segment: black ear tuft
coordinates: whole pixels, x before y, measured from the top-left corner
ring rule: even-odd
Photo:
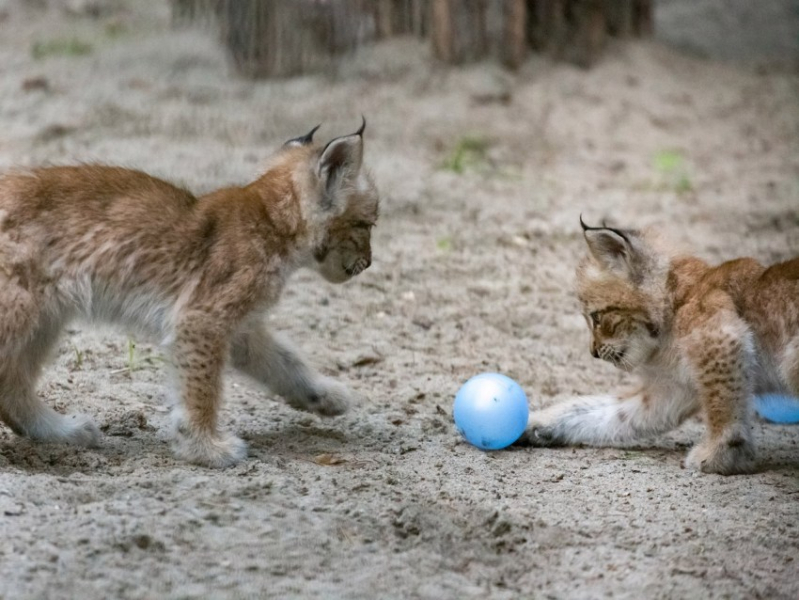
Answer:
[[[366,125],[366,121],[364,116],[362,114],[362,124],[358,131],[354,134],[363,137],[363,135]]]
[[[284,143],[284,146],[288,146],[292,145],[303,146],[310,145],[313,141],[313,136],[317,130],[321,127],[321,123],[320,125],[315,126],[312,130],[303,136],[291,139]]]
[[[593,232],[611,232],[625,241],[630,245],[630,234],[636,233],[632,231],[624,231],[620,229],[608,227],[603,219],[602,227],[593,227],[585,224],[582,218],[582,214],[580,214],[580,224],[584,232],[584,233]]]

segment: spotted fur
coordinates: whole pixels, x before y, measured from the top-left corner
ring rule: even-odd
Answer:
[[[611,446],[637,441],[672,429],[698,411],[706,423],[706,435],[689,453],[684,465],[700,471],[727,474],[752,472],[757,466],[750,431],[751,400],[754,394],[771,392],[799,396],[799,258],[767,267],[750,258],[736,259],[714,267],[697,258],[674,253],[652,232],[584,227],[589,253],[577,270],[578,293],[591,334],[590,349],[592,355],[638,376],[641,384],[628,394],[582,396],[533,413],[522,441],[535,445],[581,444]]]
[[[229,363],[282,396],[294,407],[328,416],[345,412],[350,395],[345,387],[318,374],[286,343],[265,328],[263,315],[277,302],[289,276],[300,267],[313,268],[329,281],[341,283],[367,269],[371,262],[370,231],[378,216],[377,190],[362,165],[363,128],[355,134],[334,139],[323,147],[313,143],[311,134],[289,141],[269,159],[264,175],[248,185],[223,189],[199,198],[185,190],[141,172],[113,167],[89,165],[11,172],[0,178],[0,418],[15,432],[35,439],[92,446],[99,443],[100,433],[87,416],[63,417],[36,397],[35,385],[46,357],[66,323],[76,317],[121,324],[150,336],[169,351],[181,402],[176,407],[176,454],[183,459],[217,468],[232,464],[246,456],[245,443],[219,426],[218,415],[223,368]]]

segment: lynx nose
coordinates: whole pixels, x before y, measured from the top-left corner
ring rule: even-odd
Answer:
[[[596,345],[592,344],[591,347],[591,354],[593,357],[598,359],[600,357],[599,354],[598,349]]]

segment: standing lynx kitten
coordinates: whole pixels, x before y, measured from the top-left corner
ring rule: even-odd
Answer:
[[[579,397],[532,414],[523,440],[534,445],[581,444],[611,446],[645,438],[671,429],[700,410],[706,425],[705,438],[689,452],[685,465],[704,472],[727,474],[751,472],[755,467],[755,454],[750,435],[750,402],[753,394],[772,392],[799,396],[799,258],[766,268],[753,259],[741,258],[713,267],[694,257],[674,255],[650,232],[582,226],[590,254],[578,268],[578,293],[591,334],[591,354],[640,376],[641,384],[636,392],[619,396],[603,395]]]
[[[370,232],[378,216],[378,193],[362,165],[364,125],[357,133],[335,139],[322,148],[313,143],[313,132],[290,141],[271,157],[263,176],[246,186],[223,189],[199,198],[182,189],[138,171],[102,166],[52,167],[8,174],[0,179],[0,417],[14,432],[38,440],[91,446],[98,444],[100,433],[89,417],[60,415],[35,395],[35,385],[45,358],[67,322],[75,317],[120,323],[154,338],[168,349],[182,400],[176,408],[176,456],[206,466],[223,467],[246,457],[245,442],[221,429],[218,419],[222,371],[227,362],[284,397],[291,406],[328,416],[345,412],[350,394],[345,387],[317,374],[292,349],[265,328],[262,314],[276,303],[289,276],[299,267],[310,267],[332,282],[343,282],[365,270],[371,263]]]

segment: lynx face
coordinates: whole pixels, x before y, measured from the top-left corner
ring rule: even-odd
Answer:
[[[342,215],[334,218],[330,223],[326,238],[314,251],[315,269],[327,280],[333,283],[341,283],[359,274],[370,266],[372,261],[371,246],[371,230],[376,224],[378,216],[378,202],[376,188],[368,176],[362,174],[360,183],[361,189],[352,191],[347,201],[347,207]]]
[[[592,356],[605,360],[624,370],[630,371],[650,357],[658,347],[657,329],[642,309],[611,307],[592,310],[585,315],[592,336],[590,347]]]
[[[655,259],[636,232],[583,227],[590,254],[578,269],[578,296],[583,306],[583,313],[591,333],[590,349],[592,356],[605,360],[626,371],[631,371],[651,358],[661,344],[660,334],[663,329],[661,312],[658,308],[663,301],[657,279],[657,267]]]
[[[322,148],[313,145],[313,130],[305,136],[286,142],[283,154],[298,154],[300,158],[292,158],[291,163],[303,165],[297,177],[302,194],[306,221],[311,229],[312,255],[310,266],[330,282],[341,283],[359,274],[371,265],[371,230],[376,224],[379,211],[379,199],[376,187],[370,175],[362,166],[364,121],[362,127],[354,134],[334,139]]]

